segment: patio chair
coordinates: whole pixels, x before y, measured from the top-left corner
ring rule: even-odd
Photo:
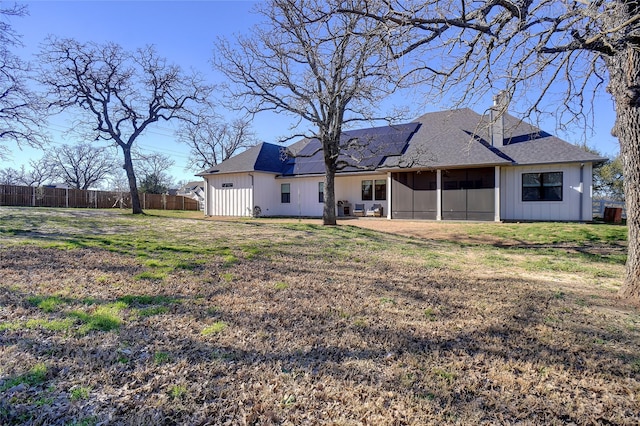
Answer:
[[[363,204],[358,204],[356,203],[354,208],[353,211],[353,216],[361,216],[361,217],[365,216],[365,205]]]
[[[381,204],[373,204],[366,212],[366,216],[381,217],[383,209]]]

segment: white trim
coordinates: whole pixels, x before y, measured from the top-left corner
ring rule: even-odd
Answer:
[[[386,217],[390,220],[392,217],[391,213],[392,209],[392,181],[391,172],[387,172],[387,213]]]
[[[500,166],[495,166],[495,170],[494,185],[495,189],[494,200],[494,222],[501,222],[500,208],[501,204],[500,203]]]
[[[437,168],[436,175],[436,187],[437,201],[437,205],[436,220],[441,221],[442,219],[442,170]]]

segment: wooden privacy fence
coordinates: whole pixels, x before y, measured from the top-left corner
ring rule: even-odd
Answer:
[[[127,192],[88,190],[7,185],[0,185],[0,206],[62,207],[79,208],[131,208],[131,195]],[[143,209],[176,210],[200,210],[198,201],[187,197],[163,194],[154,194],[140,193],[140,199]]]

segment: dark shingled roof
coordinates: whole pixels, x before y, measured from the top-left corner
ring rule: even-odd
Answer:
[[[543,131],[508,114],[504,115],[504,146],[491,146],[489,118],[466,109],[429,113],[410,123],[356,130],[345,131],[341,137],[342,153],[338,159],[348,165],[339,171],[348,172],[398,168],[413,169],[457,168],[479,166],[543,164],[574,162],[600,162],[606,160]],[[303,139],[287,149],[297,155],[286,158],[282,155],[283,148],[277,145],[263,143],[247,150],[200,174],[263,171],[286,175],[324,174],[325,170],[320,143],[317,139]]]
[[[282,154],[283,147],[277,145],[266,143],[260,143],[224,161],[218,165],[199,173],[199,176],[210,174],[214,174],[257,171],[269,172],[281,174],[286,160]]]
[[[508,114],[504,115],[504,147],[491,146],[490,128],[488,116],[482,116],[467,108],[455,110],[429,113],[416,119],[422,125],[411,140],[409,147],[403,156],[389,159],[384,164],[383,168],[452,168],[474,166],[543,164],[571,162],[599,162],[605,159],[587,152],[580,148],[545,132]]]
[[[512,163],[507,159],[503,158],[499,153],[478,142],[473,135],[479,121],[479,115],[468,109],[428,113],[415,120],[422,125],[412,138],[409,147],[401,157],[391,158],[384,163],[384,167],[427,168],[443,168],[485,165],[504,165]]]
[[[541,130],[512,116],[507,114],[504,119],[505,133],[509,135],[505,140],[505,145],[499,149],[516,164],[520,165],[537,164],[546,164],[572,162],[601,162],[607,159],[588,152],[579,147]]]

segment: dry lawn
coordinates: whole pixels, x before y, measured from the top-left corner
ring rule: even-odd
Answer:
[[[398,222],[396,231],[388,221],[346,221],[336,228],[324,228],[312,222],[256,220],[241,222],[158,217],[136,217],[105,211],[0,208],[0,424],[110,425],[195,424],[229,425],[308,424],[360,425],[477,424],[602,424],[635,425],[640,423],[640,310],[615,296],[624,271],[619,254],[623,241],[603,241],[563,244],[524,240],[515,224],[445,224]],[[480,226],[497,230],[493,235],[475,236]],[[513,234],[513,238],[497,237],[503,231]]]

